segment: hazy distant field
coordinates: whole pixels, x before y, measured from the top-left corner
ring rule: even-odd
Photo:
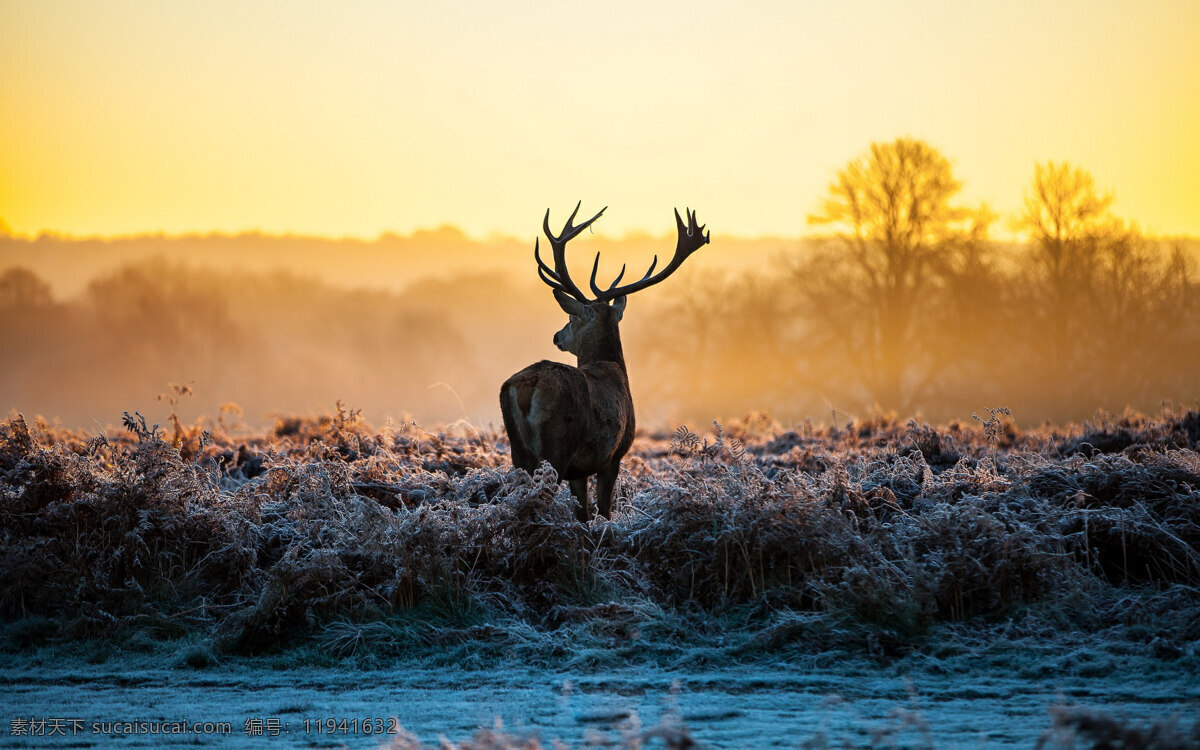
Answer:
[[[1100,420],[1082,427],[1019,432],[1001,412],[970,423],[938,426],[881,418],[836,427],[785,429],[763,415],[700,435],[687,431],[640,435],[623,467],[614,519],[580,526],[567,491],[548,470],[531,477],[511,468],[503,435],[469,428],[433,434],[411,424],[375,430],[346,410],[319,420],[283,419],[267,434],[245,434],[226,424],[158,429],[132,416],[123,434],[84,435],[10,419],[0,427],[0,485],[3,534],[0,598],[6,648],[16,661],[4,679],[79,698],[87,689],[36,685],[64,664],[78,663],[83,686],[129,668],[206,671],[212,679],[264,669],[488,670],[503,683],[515,668],[537,671],[536,685],[595,679],[607,673],[656,675],[642,697],[659,694],[672,679],[684,678],[683,720],[698,736],[720,741],[724,724],[693,706],[743,679],[720,670],[756,669],[826,675],[816,694],[839,695],[892,679],[873,699],[904,706],[900,678],[959,675],[935,692],[1003,676],[1007,686],[986,689],[994,703],[958,705],[955,726],[991,730],[1026,681],[1040,703],[1030,733],[1048,729],[1054,688],[1071,683],[1078,701],[1149,721],[1181,713],[1181,733],[1193,732],[1200,664],[1200,412]],[[736,708],[737,731],[820,733],[822,727]],[[1162,693],[1145,705],[1113,679],[1131,672]],[[726,674],[704,684],[686,681],[708,670]],[[926,705],[935,737],[941,708]],[[571,719],[546,726],[567,737]],[[614,731],[627,712],[599,721]],[[517,712],[528,698],[501,704]]]
[[[215,416],[230,401],[241,406],[241,420],[263,429],[278,415],[318,415],[340,397],[376,424],[410,417],[425,425],[457,422],[500,426],[497,390],[508,376],[540,358],[564,359],[550,339],[566,318],[535,274],[531,239],[474,241],[445,229],[369,242],[274,236],[141,237],[106,240],[0,237],[0,350],[9,356],[0,372],[0,409],[42,415],[74,429],[116,424],[123,409],[155,410],[154,399],[174,382],[193,391],[173,408],[186,421]],[[880,330],[888,297],[845,268],[844,246],[815,239],[729,239],[716,230],[712,243],[661,286],[633,297],[620,329],[640,424],[710,423],[765,409],[786,423],[864,418],[875,405],[937,421],[965,418],[989,405],[1006,405],[1021,426],[1086,419],[1098,409],[1157,411],[1164,400],[1189,405],[1200,395],[1200,316],[1196,243],[1149,239],[1115,265],[1101,247],[1081,278],[1049,279],[1034,244],[988,243],[951,275],[932,274],[904,294],[917,301],[900,330]],[[598,250],[603,278],[613,278],[623,263],[640,270],[673,246],[672,237],[633,236],[618,240],[584,235],[573,261],[580,279]]]

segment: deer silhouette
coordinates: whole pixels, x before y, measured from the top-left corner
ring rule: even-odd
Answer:
[[[686,211],[687,222],[674,210],[679,235],[674,256],[656,275],[657,255],[642,279],[619,287],[626,267],[606,289],[595,283],[600,260],[597,252],[589,283],[594,297],[588,298],[571,279],[565,260],[566,244],[598,219],[606,208],[576,227],[573,223],[579,209],[578,204],[558,237],[549,230],[550,211],[546,212],[542,227],[552,249],[553,268],[544,263],[537,240],[534,254],[540,278],[553,290],[553,295],[570,320],[552,339],[556,347],[577,356],[577,367],[544,359],[511,376],[501,387],[500,404],[514,465],[531,473],[544,461],[549,462],[561,479],[566,479],[579,504],[578,519],[589,522],[588,477],[597,476],[597,512],[609,518],[613,491],[621,461],[629,449],[635,435],[635,415],[619,329],[629,295],[658,283],[672,275],[690,255],[711,240],[693,211]]]

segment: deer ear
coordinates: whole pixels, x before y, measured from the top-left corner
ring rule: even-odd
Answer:
[[[568,294],[555,288],[553,295],[565,313],[578,317],[582,317],[586,308],[584,304]]]
[[[612,306],[617,314],[618,321],[620,321],[623,316],[623,312],[626,306],[627,300],[627,295],[622,295],[614,299]]]

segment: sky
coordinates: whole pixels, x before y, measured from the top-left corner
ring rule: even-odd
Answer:
[[[348,2],[0,0],[0,219],[13,233],[87,235],[255,231],[369,238],[452,224],[475,236],[534,237],[548,206],[559,223],[579,199],[587,212],[610,206],[596,229],[608,235],[672,230],[672,206],[696,208],[715,234],[800,236],[836,171],[876,142],[907,135],[924,139],[950,158],[968,204],[985,201],[1003,217],[1018,210],[1037,161],[1067,161],[1091,171],[1100,187],[1116,193],[1115,212],[1154,233],[1200,235],[1200,3],[1193,0],[1075,0],[991,3],[950,0],[807,2],[528,2]]]

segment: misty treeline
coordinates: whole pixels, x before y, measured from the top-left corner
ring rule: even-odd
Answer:
[[[1191,405],[1200,395],[1200,303],[1194,242],[1153,238],[1112,212],[1113,194],[1100,191],[1087,171],[1064,163],[1037,164],[1019,214],[1000,218],[985,206],[968,207],[955,202],[961,186],[944,155],[920,140],[902,138],[872,147],[840,171],[808,222],[824,234],[811,252],[792,254],[760,272],[706,284],[668,305],[651,351],[662,363],[658,373],[675,382],[679,398],[728,414],[744,403],[742,393],[754,393],[762,407],[790,419],[878,408],[940,420],[965,417],[990,404],[1009,406],[1019,422],[1082,420],[1100,410],[1157,410],[1166,402]],[[989,230],[1001,221],[1026,238],[1024,243],[993,242]]]
[[[961,185],[944,156],[921,141],[905,138],[873,146],[841,170],[807,220],[820,237],[772,244],[771,254],[743,240],[722,241],[720,235],[672,279],[631,299],[622,331],[641,424],[706,423],[764,410],[783,422],[862,416],[877,408],[939,420],[966,418],[991,406],[1008,406],[1019,423],[1088,419],[1097,409],[1156,411],[1164,401],[1191,405],[1200,395],[1200,315],[1194,244],[1151,237],[1113,212],[1111,199],[1082,168],[1054,163],[1036,165],[1020,214],[1005,218],[957,202]],[[565,317],[536,277],[531,249],[506,240],[475,243],[449,229],[369,245],[368,261],[335,242],[297,239],[304,264],[281,254],[278,263],[294,270],[266,270],[262,257],[240,264],[236,238],[189,238],[182,248],[164,240],[160,257],[123,257],[125,265],[103,269],[104,245],[55,239],[59,262],[33,252],[46,241],[7,238],[0,252],[0,390],[3,406],[85,427],[115,423],[122,411],[138,409],[160,422],[173,410],[186,421],[202,415],[260,423],[271,415],[330,411],[339,400],[380,424],[387,418],[499,424],[497,390],[507,375],[540,358],[570,359],[550,344]],[[567,251],[582,268],[599,246],[604,269],[628,261],[634,270],[653,250],[669,255],[671,239],[642,237],[619,241],[581,236]],[[994,241],[991,230],[1005,224],[1027,239],[1020,243]],[[59,283],[82,266],[97,269],[89,282]],[[267,251],[279,254],[290,238],[260,239]],[[406,280],[403,285],[363,285],[384,276]],[[189,385],[192,395],[180,396],[169,384]],[[357,262],[361,277],[347,277],[345,268]]]
[[[8,360],[0,379],[7,407],[61,419],[67,425],[91,426],[117,422],[123,410],[138,410],[163,423],[173,409],[186,421],[201,415],[255,423],[272,414],[305,414],[332,410],[339,399],[381,423],[387,415],[431,423],[480,418],[467,404],[479,409],[499,392],[498,362],[508,342],[519,349],[518,331],[534,331],[543,320],[531,319],[529,307],[503,278],[464,275],[449,281],[426,280],[402,293],[341,288],[282,272],[245,275],[157,260],[123,268],[92,281],[78,297],[60,303],[51,298],[48,283],[25,269],[11,269],[0,275],[0,342]]]

